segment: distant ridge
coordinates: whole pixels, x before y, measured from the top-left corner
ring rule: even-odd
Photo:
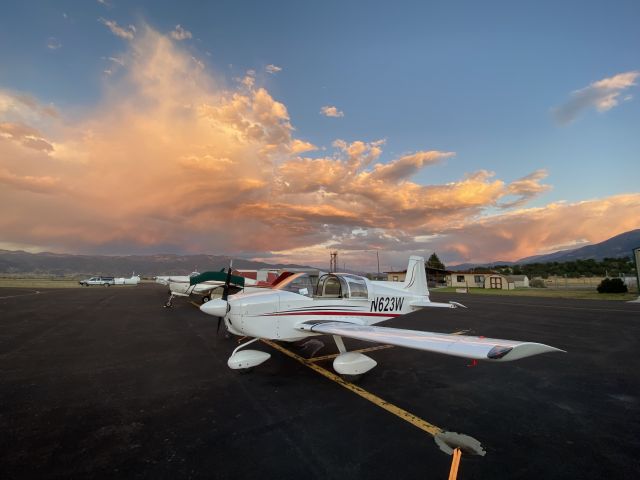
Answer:
[[[558,251],[553,253],[526,257],[514,262],[506,261],[497,261],[473,264],[474,263],[468,263],[457,265],[450,267],[460,270],[483,266],[525,264],[537,263],[562,262],[591,259],[596,260],[603,260],[604,258],[631,257],[633,248],[640,247],[640,229],[636,229],[615,236],[597,244],[589,245],[575,249]]]
[[[230,257],[203,254],[191,255],[164,254],[120,256],[61,254],[46,252],[36,254],[22,251],[0,250],[0,273],[7,274],[19,274],[23,273],[38,274],[46,274],[66,276],[71,275],[100,275],[129,276],[133,272],[145,276],[180,274],[185,275],[197,269],[202,272],[209,270],[218,270],[229,265]],[[309,268],[311,267],[292,264],[270,264],[242,259],[233,259],[233,267],[239,269],[286,268]]]
[[[615,236],[605,241],[571,250],[558,251],[550,254],[532,256],[521,259],[517,262],[523,264],[532,263],[561,262],[592,259],[595,260],[602,260],[605,258],[613,258],[632,255],[632,249],[636,247],[640,247],[640,229],[636,229]]]

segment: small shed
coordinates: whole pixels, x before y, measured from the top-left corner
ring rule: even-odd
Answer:
[[[493,273],[485,276],[485,281],[484,288],[493,289],[501,289],[506,290],[515,289],[514,283],[510,282],[508,278],[504,275]]]
[[[529,288],[529,280],[527,276],[525,275],[509,275],[511,276],[507,276],[507,278],[509,282],[514,284],[515,288]]]

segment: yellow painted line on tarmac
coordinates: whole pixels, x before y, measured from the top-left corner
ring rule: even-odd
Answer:
[[[355,350],[350,350],[350,352],[356,352],[363,353],[391,348],[395,347],[392,345],[378,345],[380,346],[371,347]],[[330,354],[322,356],[314,357],[306,359],[311,362],[316,362],[331,359],[337,357],[341,353],[333,353],[335,354]]]
[[[200,308],[201,305],[196,303],[197,302],[191,301],[189,303],[198,308]]]
[[[437,435],[444,432],[442,429],[428,422],[405,410],[392,404],[354,384],[346,381],[339,376],[321,367],[312,361],[304,358],[269,340],[261,339],[262,342],[268,345],[320,374],[383,409],[433,436]]]
[[[28,293],[15,295],[7,296],[0,297],[0,300],[3,299],[15,298],[25,296],[27,296],[40,294],[43,293],[37,290],[35,290],[31,293]]]

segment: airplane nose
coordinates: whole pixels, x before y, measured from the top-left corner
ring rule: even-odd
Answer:
[[[200,310],[205,313],[211,315],[219,317],[224,317],[228,310],[228,305],[227,301],[220,299],[214,299],[205,303],[200,306]]]

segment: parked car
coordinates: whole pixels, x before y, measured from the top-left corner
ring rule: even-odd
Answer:
[[[114,277],[98,276],[93,277],[79,281],[79,284],[85,286],[98,285],[107,286],[114,285]]]

